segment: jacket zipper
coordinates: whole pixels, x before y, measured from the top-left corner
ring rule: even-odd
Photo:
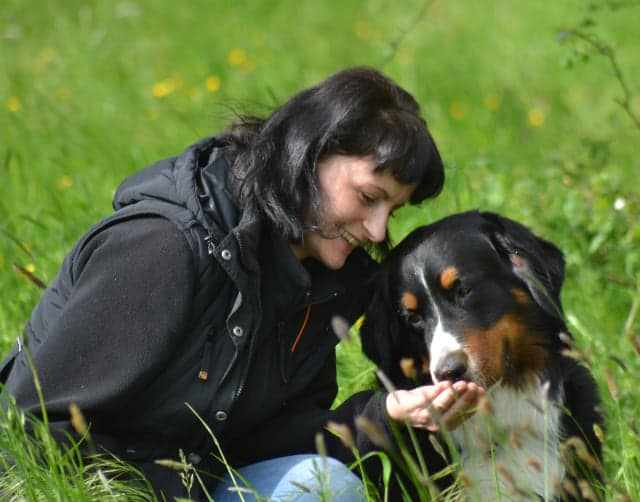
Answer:
[[[279,321],[277,324],[277,335],[280,357],[280,367],[281,377],[284,383],[288,384],[287,370],[286,366],[287,356],[287,347],[284,342],[283,337],[283,321]]]
[[[204,239],[206,243],[207,247],[207,250],[209,255],[213,255],[215,251],[214,237],[210,230],[208,230],[208,234]]]
[[[198,374],[198,378],[203,381],[208,380],[209,372],[209,367],[211,358],[212,346],[212,341],[208,338],[205,343],[203,353],[202,360]]]

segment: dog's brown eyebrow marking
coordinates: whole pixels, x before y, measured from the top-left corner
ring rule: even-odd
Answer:
[[[417,310],[418,306],[418,300],[415,294],[408,291],[403,293],[401,300],[402,305],[408,310],[413,311]]]
[[[459,272],[455,267],[451,266],[444,269],[440,276],[440,282],[443,288],[448,290],[452,288],[455,282],[458,278]]]
[[[531,298],[529,294],[524,290],[519,288],[513,288],[511,291],[515,298],[518,303],[524,305],[531,303]]]

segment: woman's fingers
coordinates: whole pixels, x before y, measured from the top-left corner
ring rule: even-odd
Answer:
[[[451,382],[442,382],[435,385],[425,386],[418,387],[410,390],[397,390],[389,393],[386,400],[387,412],[390,417],[397,421],[407,421],[411,426],[418,427],[423,427],[431,421],[431,416],[433,408],[433,402],[438,396],[451,387]]]
[[[452,429],[458,426],[472,413],[480,397],[485,390],[474,383],[460,381],[453,383],[446,381],[434,385],[418,387],[410,390],[399,390],[391,392],[387,397],[386,403],[388,415],[396,421],[405,421],[413,427],[424,428],[430,431],[437,431],[442,426],[448,429]]]
[[[445,428],[451,430],[457,427],[474,413],[479,399],[485,392],[483,388],[473,383],[468,383],[464,389],[443,415],[441,421]]]

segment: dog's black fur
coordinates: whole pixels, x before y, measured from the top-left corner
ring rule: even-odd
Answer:
[[[511,449],[515,460],[504,457],[505,464],[489,471],[496,473],[503,490],[513,496],[580,500],[580,487],[586,490],[585,478],[598,485],[601,448],[593,427],[602,425],[597,386],[589,371],[572,356],[576,352],[564,320],[560,299],[565,264],[562,252],[553,244],[536,236],[526,226],[494,213],[472,211],[451,216],[415,230],[395,248],[384,262],[375,280],[374,295],[361,329],[363,352],[401,389],[443,380],[475,381],[486,388],[492,406],[491,421],[500,424],[512,439],[511,444],[490,444],[491,449],[498,449],[497,462],[504,451]],[[472,440],[458,429],[451,435],[462,462],[480,460],[486,439]],[[490,499],[496,497],[495,480],[484,484],[480,481],[475,495]],[[424,444],[428,466],[439,470],[441,460],[435,456],[430,445]],[[464,425],[476,427],[488,418],[479,412]],[[567,454],[574,446],[580,451],[567,466]],[[544,441],[535,435],[543,430],[550,435]],[[465,473],[474,472],[464,464]],[[546,461],[550,472],[544,475]],[[532,452],[522,453],[529,446]]]

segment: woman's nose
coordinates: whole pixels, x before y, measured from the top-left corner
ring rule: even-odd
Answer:
[[[383,209],[371,213],[363,224],[368,236],[369,240],[373,242],[383,242],[387,233],[387,227],[389,216],[389,212]]]

